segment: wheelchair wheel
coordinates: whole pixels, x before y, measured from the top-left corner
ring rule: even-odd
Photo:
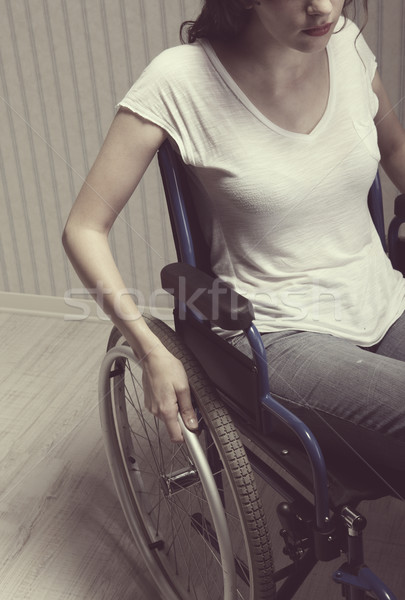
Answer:
[[[200,471],[187,443],[172,444],[163,424],[144,408],[141,368],[117,330],[113,329],[109,343],[110,352],[105,357],[100,373],[100,411],[108,459],[119,498],[130,529],[163,598],[167,599],[224,600],[224,571],[226,579],[226,559],[220,551],[220,533],[215,527],[216,509],[206,491],[205,475]],[[231,543],[230,560],[236,574],[236,598],[247,600],[270,600],[275,598],[271,549],[262,507],[248,459],[233,423],[207,378],[174,331],[160,321],[147,317],[147,321],[152,330],[173,354],[182,361],[188,376],[194,404],[200,419],[200,433],[198,437],[198,450],[207,459],[219,493],[220,507],[225,514]]]

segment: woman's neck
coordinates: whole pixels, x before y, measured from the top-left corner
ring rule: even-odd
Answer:
[[[213,42],[212,44],[220,60],[233,76],[237,79],[244,74],[259,77],[265,76],[267,80],[271,80],[274,86],[289,86],[307,77],[310,72],[325,63],[326,51],[311,53],[302,52],[281,44],[267,33],[253,15],[245,29],[238,37],[231,41],[225,42]]]
[[[293,50],[269,45],[265,48],[259,44],[247,44],[242,37],[232,42],[212,42],[213,47],[219,59],[230,74],[237,81],[248,79],[258,81],[262,80],[271,81],[273,89],[289,87],[299,84],[300,80],[305,80],[312,73],[326,63],[326,51],[313,54],[307,54]]]

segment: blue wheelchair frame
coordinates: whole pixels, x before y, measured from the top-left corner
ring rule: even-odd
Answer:
[[[323,454],[317,440],[305,423],[277,402],[270,393],[266,355],[260,335],[253,323],[253,311],[249,302],[224,287],[216,323],[224,328],[243,329],[252,349],[254,367],[247,366],[246,371],[258,399],[254,409],[230,401],[230,408],[236,416],[237,425],[248,423],[248,433],[257,434],[259,440],[270,435],[274,420],[283,423],[299,440],[308,458],[310,475],[300,479],[300,468],[290,463],[286,468],[308,488],[313,487],[315,522],[312,533],[314,550],[308,552],[304,560],[290,569],[284,568],[274,578],[285,581],[277,593],[277,600],[292,598],[318,560],[327,561],[340,556],[339,536],[343,522],[347,535],[347,561],[333,576],[333,580],[342,585],[347,599],[356,600],[371,598],[366,592],[373,592],[378,600],[397,600],[395,596],[379,578],[365,566],[362,539],[365,520],[354,507],[361,499],[387,496],[392,492],[371,477],[371,484],[367,481],[366,489],[358,491],[339,507],[339,518],[331,514],[329,476]],[[159,150],[158,156],[179,262],[162,270],[162,286],[176,297],[175,321],[176,330],[197,356],[208,375],[220,389],[224,375],[218,372],[209,357],[215,344],[230,345],[222,340],[210,341],[213,334],[206,326],[207,321],[213,321],[212,306],[213,281],[206,260],[198,256],[199,248],[195,242],[192,221],[195,217],[190,209],[185,172],[181,160],[167,140]],[[299,506],[305,511],[311,511],[308,500],[250,450],[245,448],[253,469],[270,485],[281,492],[288,502],[280,508],[280,519],[292,522],[289,505]],[[405,195],[396,200],[396,217],[389,230],[389,246],[396,268],[404,267],[404,249],[398,235],[401,224],[405,222]],[[387,247],[385,238],[380,179],[377,175],[368,197],[370,211],[385,251]],[[286,463],[278,457],[289,454],[280,445],[272,456],[285,467]],[[286,541],[292,557],[294,554],[294,543],[291,539]],[[230,305],[234,313],[231,325],[229,321]],[[224,389],[227,399],[229,390]],[[181,291],[180,280],[184,280]],[[235,351],[231,348],[224,353]],[[198,244],[205,244],[201,239]]]

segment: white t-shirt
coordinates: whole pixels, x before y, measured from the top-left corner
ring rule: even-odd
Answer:
[[[374,120],[378,107],[378,101],[370,86],[376,70],[376,60],[361,35],[356,41],[358,27],[349,21],[343,30],[333,35],[327,47],[330,76],[329,101],[323,117],[310,134],[294,133],[275,125],[253,105],[224,68],[207,40],[168,49],[153,60],[120,104],[163,128],[175,142],[188,169],[196,192],[198,210],[205,235],[210,245],[212,268],[215,274],[253,302],[258,330],[268,332],[292,329],[328,333],[368,346],[376,344],[405,309],[405,280],[392,267],[384,252],[367,207],[367,194],[376,174],[380,157]]]

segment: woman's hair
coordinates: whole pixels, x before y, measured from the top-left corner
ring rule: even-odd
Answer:
[[[236,37],[242,31],[249,19],[251,13],[250,9],[246,8],[247,0],[204,0],[204,4],[201,12],[195,21],[186,21],[181,26],[180,33],[181,41],[189,43],[194,43],[197,39],[202,38],[230,40]],[[368,0],[345,0],[343,11],[343,15],[346,21],[349,15],[349,7],[352,7],[353,18],[360,2],[364,10],[365,16],[367,16]]]

